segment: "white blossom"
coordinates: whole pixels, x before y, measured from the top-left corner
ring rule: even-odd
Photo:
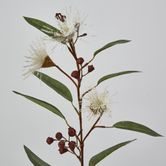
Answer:
[[[37,70],[39,70],[41,68],[49,67],[54,66],[54,64],[48,55],[43,43],[40,43],[40,42],[36,44],[32,46],[31,46],[29,51],[30,53],[30,55],[25,57],[27,59],[26,61],[27,65],[23,67],[27,68],[26,69],[26,71],[23,75],[26,77],[27,77],[33,73]]]
[[[88,112],[89,111],[91,116],[101,115],[101,114],[105,113],[110,112],[110,99],[109,92],[107,91],[100,92],[100,93],[95,90],[92,90],[89,94],[87,98],[87,102],[86,107],[88,108]]]
[[[65,15],[64,15],[60,13],[56,13],[56,15],[55,16],[58,22],[58,27],[57,27],[59,31],[55,32],[54,31],[53,38],[54,40],[55,38],[55,40],[64,44],[65,44],[71,40],[75,40],[79,32],[80,26],[82,24],[80,20],[79,16],[77,12],[72,14],[71,11],[70,12]]]

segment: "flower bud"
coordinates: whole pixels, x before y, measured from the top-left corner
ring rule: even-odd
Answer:
[[[70,141],[68,144],[71,151],[75,151],[74,150],[76,146],[76,142],[74,141]]]
[[[68,151],[67,147],[63,147],[65,148],[59,148],[59,153],[62,154],[66,153]]]
[[[62,136],[63,137],[61,132],[57,132],[55,136],[57,140],[61,140]]]
[[[71,137],[76,136],[76,130],[74,128],[70,127],[68,129],[68,135]]]
[[[84,61],[85,60],[81,57],[77,59],[77,63],[81,65],[82,65]]]
[[[54,138],[50,137],[49,136],[46,140],[47,144],[49,144],[49,145],[53,143],[54,142]]]
[[[88,72],[91,72],[95,69],[93,65],[89,65],[88,68]]]
[[[80,77],[80,75],[79,71],[76,70],[72,72],[71,75],[73,77],[77,79],[81,78]]]
[[[63,140],[59,141],[58,146],[60,148],[64,148],[65,146],[65,142],[66,141]]]

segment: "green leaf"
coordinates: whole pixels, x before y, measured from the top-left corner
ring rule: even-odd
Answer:
[[[141,71],[121,71],[123,72],[114,73],[104,76],[98,80],[97,85],[98,85],[102,82],[108,79],[122,75],[133,73],[139,72]]]
[[[135,141],[137,139],[133,139],[135,140],[132,140],[124,142],[118,144],[103,151],[97,154],[91,158],[89,162],[89,166],[94,166],[109,155],[113,152],[122,147],[130,143],[131,142]]]
[[[72,102],[73,100],[70,90],[66,87],[68,86],[66,86],[60,82],[54,79],[43,73],[35,71],[34,74],[34,75],[44,82],[44,83],[54,90],[59,94],[68,100]]]
[[[116,40],[118,41],[114,41],[107,44],[101,48],[94,52],[94,57],[99,53],[105,50],[106,49],[107,49],[113,46],[119,44],[121,44],[126,43],[131,41],[129,40]]]
[[[115,128],[130,130],[143,133],[148,135],[156,137],[161,136],[161,135],[149,128],[145,126],[144,125],[129,121],[121,121],[116,123],[112,126]]]
[[[52,166],[41,159],[30,150],[29,148],[24,145],[24,149],[30,161],[31,161],[34,166]]]
[[[52,105],[46,102],[33,97],[23,94],[19,93],[20,92],[13,91],[14,93],[22,96],[35,103],[47,109],[57,115],[62,118],[66,121],[66,119],[63,114],[59,111],[59,109]]]
[[[46,34],[51,37],[54,37],[54,35],[57,31],[58,32],[60,31],[56,28],[40,20],[34,18],[24,17],[25,20],[31,25],[38,29],[42,32]]]

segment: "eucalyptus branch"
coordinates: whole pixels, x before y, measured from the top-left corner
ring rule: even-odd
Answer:
[[[94,70],[95,68],[91,63],[99,53],[103,51],[116,45],[126,43],[131,40],[118,40],[110,42],[101,47],[93,53],[91,58],[88,61],[84,62],[84,58],[78,56],[76,48],[76,44],[79,38],[87,35],[87,33],[80,34],[80,28],[81,22],[67,19],[71,18],[61,13],[55,13],[55,18],[57,19],[59,27],[54,27],[43,21],[33,18],[27,17],[23,17],[27,22],[56,41],[66,46],[73,59],[76,66],[70,75],[52,61],[43,45],[35,47],[33,45],[30,52],[32,55],[27,57],[27,63],[26,67],[30,67],[24,75],[34,74],[36,76],[51,88],[55,90],[59,94],[69,101],[70,101],[77,115],[77,119],[79,124],[79,128],[77,132],[75,127],[71,127],[68,122],[67,119],[56,106],[41,100],[28,95],[23,94],[13,91],[17,94],[20,95],[52,112],[64,120],[68,128],[68,132],[67,136],[62,132],[58,131],[53,137],[49,137],[45,140],[49,145],[56,141],[58,142],[59,153],[62,154],[69,152],[75,156],[80,162],[80,166],[84,166],[84,148],[85,142],[88,137],[94,129],[99,128],[117,128],[135,131],[157,137],[161,136],[161,135],[147,127],[141,124],[135,122],[129,121],[121,121],[116,123],[112,126],[99,125],[98,123],[103,115],[105,113],[110,110],[109,107],[109,98],[108,93],[98,93],[95,91],[89,99],[88,107],[91,115],[96,117],[95,122],[94,121],[88,130],[84,137],[83,119],[83,115],[82,106],[83,97],[94,89],[102,82],[111,78],[130,73],[139,72],[134,70],[130,71],[124,71],[116,73],[111,73],[100,78],[95,86],[82,93],[81,92],[82,81],[84,77]],[[62,83],[43,73],[37,71],[41,68],[49,68],[51,67],[55,67],[67,77],[75,86],[76,100],[76,104],[73,103],[73,97],[71,91]],[[94,156],[89,160],[89,165],[95,165],[106,157],[114,151],[125,145],[135,140],[130,140],[125,142],[120,143],[112,147],[110,147]],[[42,163],[46,165],[51,165],[42,160],[29,149],[25,145],[24,148],[32,164],[36,163],[38,164]],[[84,72],[85,66],[87,70]]]

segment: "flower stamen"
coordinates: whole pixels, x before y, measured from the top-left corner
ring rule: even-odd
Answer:
[[[56,13],[55,15],[56,19],[62,21],[60,22],[65,22],[66,18],[66,16],[61,14],[62,13]]]

